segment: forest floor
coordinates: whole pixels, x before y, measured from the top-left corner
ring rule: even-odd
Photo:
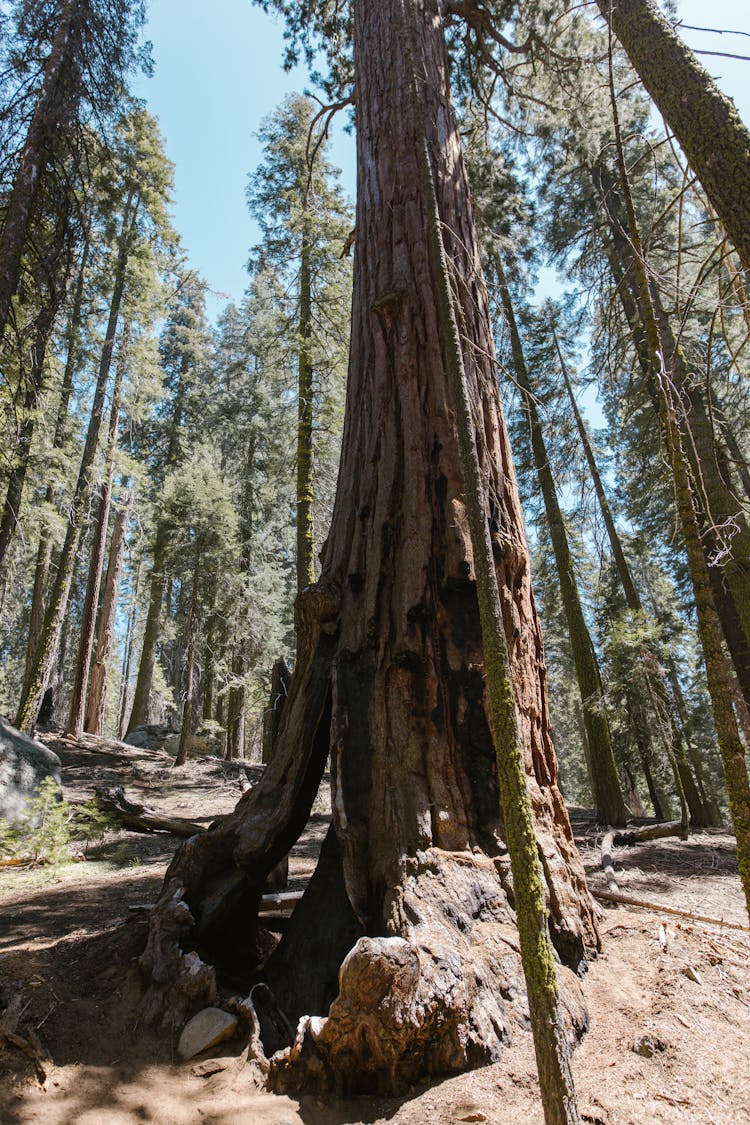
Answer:
[[[131,907],[155,900],[166,866],[179,841],[174,836],[113,832],[84,859],[55,869],[0,868],[0,1011],[20,991],[24,1006],[17,1032],[27,1040],[36,1036],[43,1054],[36,1060],[0,1036],[0,1124],[5,1125],[118,1125],[126,1123],[241,1125],[335,1125],[388,1122],[400,1125],[542,1122],[530,1033],[519,1027],[499,1064],[453,1078],[420,1084],[401,1099],[364,1098],[335,1101],[277,1096],[258,1090],[241,1056],[242,1044],[223,1043],[210,1066],[175,1060],[175,1044],[137,1025],[139,986],[136,959],[146,931]],[[604,1125],[655,1123],[750,1124],[750,933],[638,908],[602,907],[603,951],[583,980],[592,1024],[573,1060],[583,1120]],[[79,744],[47,735],[45,740],[62,758],[65,799],[86,800],[97,785],[124,785],[127,795],[164,813],[206,823],[233,807],[239,795],[238,767],[211,757],[191,760],[182,771],[173,771],[168,755],[85,736]],[[732,836],[716,832],[616,849],[615,860],[621,892],[685,911],[746,925]],[[322,794],[290,864],[291,887],[305,885],[330,816]],[[573,822],[593,889],[603,889],[597,842],[581,810],[573,810]]]

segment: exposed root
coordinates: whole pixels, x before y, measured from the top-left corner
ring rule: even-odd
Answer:
[[[402,885],[394,892],[389,929],[400,931],[394,936],[360,938],[341,965],[338,994],[326,1017],[303,1017],[292,1047],[271,1059],[269,1086],[276,1091],[399,1093],[426,1074],[452,1074],[496,1061],[511,1038],[513,1023],[527,1023],[528,1013],[515,921],[492,861],[482,855],[430,851],[404,864]],[[562,969],[565,1019],[571,1040],[578,1038],[588,1024],[580,987],[572,973]]]
[[[196,951],[182,953],[182,939],[194,926],[194,919],[178,888],[166,903],[162,902],[159,907],[159,925],[150,929],[148,943],[140,962],[141,970],[150,982],[142,1003],[142,1015],[146,1022],[175,1026],[183,1022],[191,1009],[212,1004],[216,1001],[216,981],[214,968],[202,962]],[[168,991],[170,1003],[165,1007],[164,998]]]

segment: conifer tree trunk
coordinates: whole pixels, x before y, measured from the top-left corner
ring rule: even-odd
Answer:
[[[101,736],[104,723],[109,669],[114,639],[120,584],[132,493],[128,492],[122,501],[115,518],[112,531],[96,645],[91,668],[90,681],[84,726],[85,732]]]
[[[672,29],[652,0],[597,0],[599,10],[619,40],[651,97],[678,141],[727,233],[734,244],[745,270],[750,270],[750,134],[731,99],[722,93],[694,54]]]
[[[315,574],[313,556],[314,535],[312,510],[314,497],[312,456],[313,452],[313,366],[311,349],[312,327],[311,270],[311,250],[308,218],[304,215],[300,267],[298,387],[297,480],[297,499],[296,514],[297,536],[297,591],[314,582]],[[303,206],[308,208],[307,198]]]
[[[62,626],[66,613],[86,505],[90,494],[91,481],[101,425],[106,391],[123,294],[131,231],[137,208],[133,209],[131,196],[124,210],[107,327],[101,354],[93,402],[76,485],[68,516],[67,530],[37,649],[24,685],[16,722],[19,729],[29,730],[35,722],[57,652]]]
[[[187,760],[189,739],[191,735],[194,686],[195,654],[198,627],[199,591],[201,565],[200,548],[196,546],[190,605],[188,620],[188,641],[185,668],[185,690],[180,737],[177,755],[174,763],[175,767],[184,765]]]
[[[231,664],[232,681],[228,694],[226,708],[226,737],[225,758],[230,761],[243,756],[245,732],[245,704],[246,700],[245,681],[248,659],[246,606],[247,592],[245,588],[240,603],[240,610],[235,620]],[[240,522],[242,547],[239,562],[239,571],[243,583],[247,583],[251,559],[251,544],[253,533],[254,478],[256,451],[256,436],[254,430],[250,434],[245,458],[242,505]],[[299,550],[305,558],[307,540],[302,544],[299,533],[300,521],[305,518],[298,508],[297,563],[298,590],[309,584],[301,566]],[[312,370],[310,364],[307,378],[301,352],[299,372],[300,387],[311,390]],[[306,253],[308,277],[302,289],[307,292],[308,299],[305,323],[309,324],[310,305],[309,248]],[[301,437],[298,428],[298,497],[301,479],[299,465]],[[312,568],[312,542],[310,538],[308,564]],[[302,330],[303,320],[301,316],[300,338],[304,340]],[[307,474],[311,470],[311,461],[307,460]],[[309,581],[313,582],[314,574],[309,573]],[[311,454],[311,444],[307,450]]]
[[[722,441],[726,447],[727,459],[732,473],[738,477],[742,487],[744,507],[750,502],[750,465],[739,444],[733,427],[728,420],[726,410],[718,400],[717,396],[713,392],[711,396],[715,420],[718,422],[718,426]],[[750,333],[750,324],[747,329]]]
[[[68,217],[63,213],[58,218],[55,235],[47,252],[46,272],[48,276],[48,290],[37,316],[30,353],[28,374],[22,373],[23,393],[17,396],[16,412],[21,418],[0,523],[0,605],[3,597],[9,561],[9,550],[19,519],[23,491],[37,419],[37,412],[44,390],[46,355],[56,319],[65,296],[70,268],[69,260],[63,260],[69,235]]]
[[[126,323],[121,337],[113,387],[105,459],[104,475],[94,523],[94,532],[88,572],[73,682],[71,700],[66,732],[74,738],[79,739],[83,733],[85,709],[96,627],[96,620],[109,524],[114,468],[117,449],[121,395],[127,362],[130,331],[130,324]]]
[[[679,397],[686,403],[690,418],[690,438],[685,444],[692,481],[700,483],[701,492],[693,497],[701,534],[701,540],[716,610],[743,696],[750,705],[750,634],[747,629],[750,600],[748,561],[743,528],[747,526],[745,517],[718,470],[713,432],[701,394],[688,376],[683,354],[674,337],[656,285],[649,284],[649,299]],[[623,309],[630,328],[636,352],[656,414],[660,416],[658,381],[660,368],[655,367],[644,326],[648,315],[643,309],[637,269],[632,247],[625,232],[626,226],[621,203],[603,167],[592,170],[595,186],[603,201],[612,237],[608,252]],[[711,523],[728,519],[734,521],[742,536],[732,538],[729,555],[724,557],[722,567],[715,563],[720,551]],[[744,624],[735,593],[744,607]],[[710,516],[706,514],[704,494],[707,499]],[[729,588],[733,580],[736,590]]]
[[[243,680],[245,673],[244,647],[241,641],[235,643],[232,661],[232,672],[233,682],[229,690],[227,709],[227,721],[226,760],[234,760],[243,756],[245,713],[245,689]]]
[[[90,249],[90,238],[86,231],[76,284],[66,332],[66,360],[62,377],[52,444],[53,451],[60,451],[66,444],[68,425],[68,411],[75,373],[79,358],[82,314],[86,274]],[[46,513],[41,526],[36,560],[24,674],[24,681],[28,678],[43,626],[45,607],[53,545],[53,536]],[[45,505],[48,510],[56,504],[58,487],[51,481],[46,487]]]
[[[525,919],[537,853],[550,905],[532,958],[523,931],[524,958],[553,996],[555,984],[542,956],[546,929],[565,963],[576,964],[598,945],[593,913],[559,789],[544,686],[543,650],[531,589],[522,518],[495,376],[491,329],[456,121],[451,106],[442,26],[433,0],[384,0],[354,5],[358,180],[352,344],[339,486],[320,579],[296,596],[298,656],[274,754],[261,779],[222,823],[179,849],[152,914],[141,968],[149,984],[143,1017],[171,1019],[215,993],[216,976],[207,958],[237,972],[251,974],[257,905],[267,875],[301,833],[331,754],[333,821],[315,873],[263,975],[294,1026],[308,1013],[327,1018],[301,1021],[294,1044],[273,1058],[269,1080],[274,1089],[401,1091],[419,1075],[454,1073],[498,1058],[512,1022],[513,994],[525,994],[513,902]],[[479,561],[468,526],[467,492],[456,432],[457,403],[446,353],[457,341],[441,332],[447,298],[435,265],[435,203],[425,191],[418,139],[423,128],[446,250],[457,284],[466,384],[479,461],[481,500],[490,537],[490,558]],[[485,682],[503,648],[499,634],[483,648],[476,572],[484,565],[497,588],[513,686],[491,710]],[[519,827],[520,806],[505,787],[520,750],[536,834],[526,838],[521,871],[508,856],[508,840]],[[560,967],[561,987],[570,1001],[578,984]],[[519,742],[501,740],[514,720]],[[545,1026],[548,1037],[560,1035],[556,1018]],[[413,112],[412,75],[421,111]],[[504,773],[502,805],[497,771]]]
[[[639,287],[645,337],[649,347],[653,369],[658,373],[658,390],[661,420],[674,481],[676,506],[685,544],[694,595],[699,637],[703,652],[708,686],[736,839],[739,871],[750,917],[750,780],[744,749],[731,703],[732,685],[728,662],[724,652],[721,625],[716,610],[693,499],[689,467],[683,443],[680,401],[676,398],[674,378],[666,366],[667,351],[660,337],[659,326],[652,301],[647,268],[628,179],[620,130],[610,52],[610,90],[618,164],[636,275]]]
[[[496,254],[494,264],[506,321],[509,330],[515,376],[522,391],[529,422],[531,447],[553,548],[561,595],[581,699],[587,736],[590,779],[598,821],[621,827],[627,820],[627,811],[622,797],[604,702],[600,673],[595,650],[583,613],[572,563],[564,521],[528,371],[505,273],[500,257]]]
[[[15,448],[12,455],[13,463],[9,474],[4,504],[0,521],[0,604],[2,603],[10,559],[10,548],[19,520],[23,490],[29,462],[33,437],[37,422],[36,410],[41,396],[46,352],[54,321],[54,310],[49,310],[40,315],[35,337],[32,362],[25,391],[19,404],[21,418]]]
[[[646,647],[642,645],[641,658],[644,668],[644,682],[650,669],[652,676],[645,684],[655,711],[669,720],[670,730],[671,755],[679,774],[679,781],[689,808],[691,823],[697,827],[711,823],[708,812],[701,798],[687,759],[683,737],[675,717],[664,674],[654,656]],[[634,614],[642,614],[642,603],[625,556],[593,450],[571,386],[566,364],[556,335],[553,330],[556,348],[567,393],[599,504],[611,548],[612,555],[628,608]]]
[[[151,575],[149,585],[149,598],[135,688],[126,733],[130,733],[134,729],[147,723],[148,713],[157,643],[159,639],[166,582],[164,567],[167,538],[166,529],[160,524],[157,529],[154,543]]]
[[[136,681],[126,734],[147,723],[156,651],[161,629],[162,611],[167,585],[167,579],[164,568],[168,534],[165,526],[158,524],[154,540],[148,606]],[[165,464],[169,468],[176,464],[179,456],[180,436],[183,419],[185,396],[185,376],[188,370],[188,362],[184,357],[174,398]]]
[[[78,21],[81,17],[77,0],[66,0],[44,68],[44,79],[38,95],[14,179],[0,237],[0,343],[4,338],[13,297],[17,289],[21,273],[21,265],[34,205],[40,184],[48,166],[51,150],[71,108],[66,97],[65,80],[77,48]]]
[[[118,712],[117,735],[120,739],[124,738],[126,732],[125,727],[128,711],[129,695],[129,686],[133,654],[135,633],[138,614],[138,602],[142,561],[139,555],[137,563],[128,613],[121,674],[121,685]]]
[[[553,329],[554,340],[568,397],[597,498],[610,545],[612,556],[628,607],[634,612],[642,612],[641,600],[631,574],[617,529],[585,424],[579,410],[571,384],[567,369],[557,336]]]

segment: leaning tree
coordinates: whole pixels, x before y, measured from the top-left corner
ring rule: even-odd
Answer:
[[[448,67],[437,0],[383,0],[352,5],[358,176],[352,336],[341,468],[331,530],[321,556],[321,578],[296,597],[297,660],[272,762],[234,811],[179,848],[152,913],[141,967],[147,982],[144,1016],[170,1023],[215,997],[220,986],[267,985],[253,991],[266,1053],[285,1042],[279,1028],[302,1019],[294,1043],[270,1063],[273,1088],[396,1089],[426,1073],[451,1073],[496,1059],[525,1003],[515,910],[521,880],[511,874],[506,831],[515,810],[502,808],[490,724],[475,572],[461,468],[440,285],[427,233],[431,212],[418,140],[429,154],[445,251],[450,268],[529,795],[534,817],[552,941],[562,963],[579,970],[598,944],[595,920],[558,784],[545,689],[545,664],[515,478],[496,382],[489,317],[456,121],[450,103]],[[257,917],[266,876],[294,844],[305,824],[330,756],[333,818],[314,875],[278,946],[271,952]],[[572,1027],[584,1020],[574,976],[562,969],[563,992]]]

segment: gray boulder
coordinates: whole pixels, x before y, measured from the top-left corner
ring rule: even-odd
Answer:
[[[135,728],[126,735],[124,742],[129,745],[142,749],[157,750],[163,749],[166,740],[175,733],[174,728],[159,724],[149,724]]]
[[[39,787],[46,777],[52,777],[61,787],[61,762],[58,756],[44,745],[24,734],[0,719],[0,817],[15,824],[26,818],[26,800],[36,795]]]

